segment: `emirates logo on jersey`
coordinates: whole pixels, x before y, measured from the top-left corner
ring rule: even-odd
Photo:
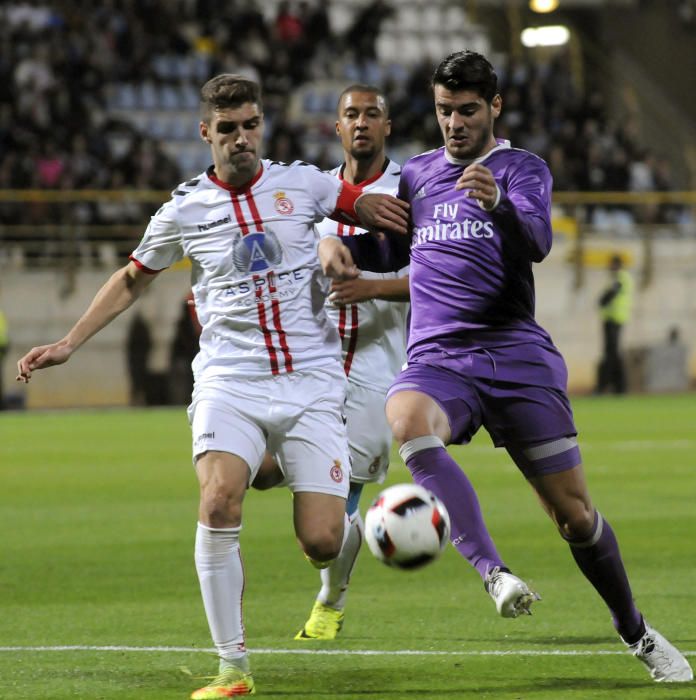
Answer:
[[[292,202],[286,195],[284,191],[278,191],[273,195],[275,199],[275,203],[274,205],[277,212],[282,215],[287,216],[293,213],[294,209],[294,206]]]
[[[242,273],[258,272],[266,270],[279,264],[282,259],[282,248],[275,234],[267,226],[264,231],[250,233],[245,236],[238,236],[233,245],[233,252],[232,261],[236,270]]]

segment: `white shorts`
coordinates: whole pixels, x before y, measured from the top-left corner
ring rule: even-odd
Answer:
[[[259,379],[217,379],[196,384],[188,411],[193,437],[193,460],[208,450],[232,453],[242,458],[250,467],[250,482],[254,479],[267,448],[283,466],[288,487],[294,492],[317,492],[347,497],[350,477],[350,458],[343,412],[346,381],[341,365],[330,366]]]
[[[392,441],[392,434],[385,415],[385,395],[383,391],[375,391],[353,383],[349,379],[345,412],[346,413],[349,445],[352,462],[352,473],[351,480],[359,483],[384,482],[389,464]]]

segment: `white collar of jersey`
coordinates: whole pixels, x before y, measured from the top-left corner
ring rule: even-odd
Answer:
[[[498,145],[479,158],[467,160],[455,158],[451,156],[445,146],[444,151],[445,159],[450,163],[457,165],[467,166],[473,163],[482,162],[486,159],[493,153],[497,152],[497,151],[511,148],[511,144],[509,140],[501,139],[498,141]]]
[[[400,169],[399,165],[393,161],[386,155],[380,171],[370,178],[359,183],[355,183],[356,186],[361,187],[372,184],[378,180],[386,174],[391,174]],[[345,160],[342,164],[334,168],[329,172],[343,181],[343,174],[345,170],[346,163]]]

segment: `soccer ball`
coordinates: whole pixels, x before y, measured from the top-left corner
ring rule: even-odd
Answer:
[[[377,559],[390,566],[405,569],[416,569],[434,561],[441,553],[449,540],[450,530],[450,520],[448,512],[440,500],[426,488],[413,484],[397,484],[380,492],[367,511],[365,518],[365,536],[369,549]]]

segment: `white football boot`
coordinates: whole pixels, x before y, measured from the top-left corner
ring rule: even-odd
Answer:
[[[629,646],[630,652],[644,664],[653,679],[658,682],[687,682],[693,680],[693,672],[686,658],[666,639],[657,631],[649,626],[646,621],[646,631],[642,638],[634,644]]]
[[[502,617],[514,618],[523,613],[532,615],[530,608],[533,602],[540,600],[540,596],[529,588],[525,582],[513,574],[498,567],[494,567],[488,574],[484,583],[485,588],[495,603],[497,611]]]

